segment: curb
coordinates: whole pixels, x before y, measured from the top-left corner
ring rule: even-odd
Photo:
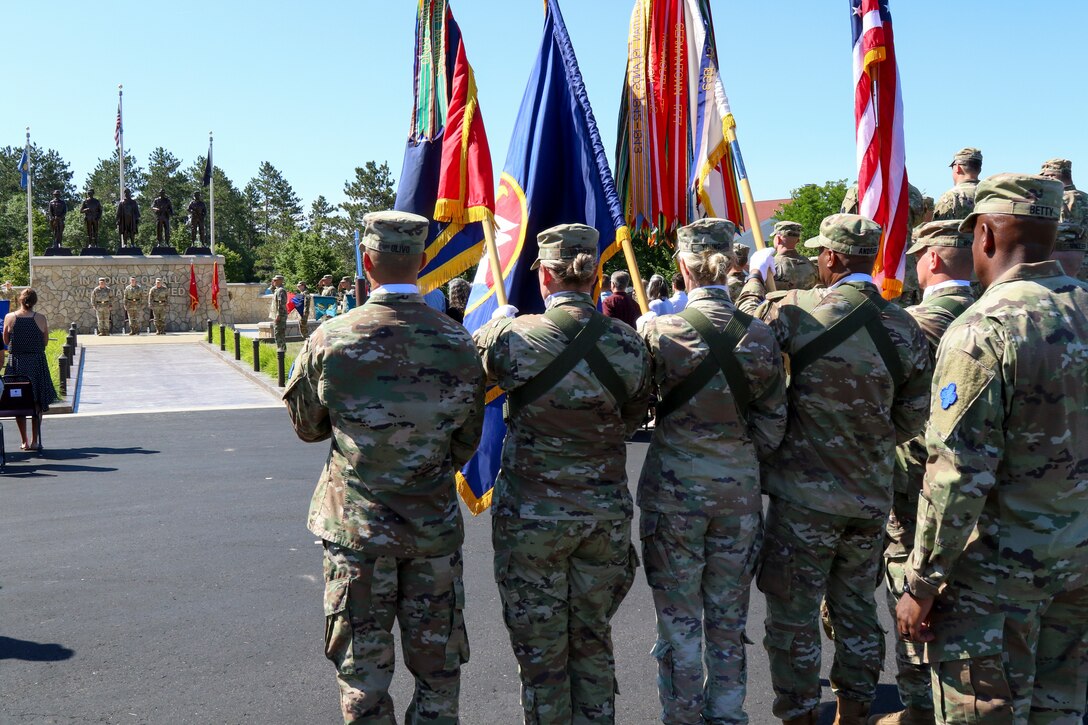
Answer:
[[[85,351],[84,346],[81,344],[77,346],[78,360],[75,366],[76,373],[68,383],[68,394],[62,398],[58,396],[58,400],[52,404],[43,416],[74,414],[79,391],[82,380]]]
[[[199,346],[218,358],[227,362],[248,378],[269,392],[275,395],[277,399],[281,399],[285,388],[280,388],[262,373],[254,372],[248,365],[242,364],[234,359],[233,352],[220,350],[217,342],[210,344],[205,339],[200,341]]]

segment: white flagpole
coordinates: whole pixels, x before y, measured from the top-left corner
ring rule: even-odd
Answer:
[[[213,257],[215,254],[215,208],[214,185],[214,159],[212,151],[213,141],[213,136],[211,131],[209,131],[209,153],[208,162],[210,171],[209,180],[210,212],[210,247]]]
[[[33,287],[33,258],[34,254],[33,233],[32,196],[32,177],[33,167],[31,158],[30,133],[29,125],[26,129],[26,146],[25,146],[27,157],[27,204],[28,226],[28,267],[29,285]]]
[[[122,97],[122,85],[119,83],[118,90],[119,97],[118,106],[118,142],[119,164],[119,191],[118,204],[124,199],[124,191],[125,187],[124,176],[124,155],[123,132]]]

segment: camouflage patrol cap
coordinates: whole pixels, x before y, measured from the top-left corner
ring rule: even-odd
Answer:
[[[363,219],[365,227],[360,244],[364,248],[384,253],[408,255],[424,253],[430,222],[422,216],[402,211],[380,211],[367,213]]]
[[[711,218],[704,218],[681,227],[677,231],[677,248],[675,255],[681,253],[699,253],[704,251],[727,252],[732,250],[736,228],[733,222],[725,219]]]
[[[346,276],[341,278],[340,283],[349,283],[351,282],[350,278]]]
[[[331,280],[333,276],[330,274],[324,274],[319,281],[323,281],[327,279]]]
[[[99,277],[98,280],[100,282],[105,282],[109,280],[105,277]]]
[[[774,224],[773,235],[778,236],[776,235],[800,237],[802,232],[802,224],[792,221],[779,221]]]
[[[1041,175],[1048,176],[1052,174],[1059,175],[1071,173],[1071,160],[1059,158],[1054,158],[1043,163],[1040,173]]]
[[[1086,237],[1086,228],[1082,225],[1069,222],[1063,222],[1059,224],[1056,243],[1054,251],[1058,252],[1067,251],[1088,251],[1088,237]]]
[[[1055,179],[1035,175],[1004,173],[992,176],[979,183],[976,192],[974,209],[959,226],[962,231],[972,231],[976,218],[982,214],[1012,214],[1059,222],[1063,191],[1063,184]]]
[[[944,220],[926,223],[919,226],[914,230],[914,244],[907,250],[906,254],[916,254],[922,252],[931,247],[970,248],[973,241],[973,233],[960,231],[961,220]]]
[[[739,263],[745,263],[749,257],[750,247],[746,244],[737,242],[739,243],[734,243],[734,252]]]
[[[542,231],[537,235],[538,255],[530,269],[534,270],[539,267],[541,261],[572,261],[578,254],[589,254],[596,257],[598,252],[597,247],[600,233],[593,227],[578,223],[557,225]]]
[[[827,217],[821,222],[819,235],[806,241],[805,248],[826,248],[844,254],[860,256],[876,256],[882,231],[880,226],[870,219],[855,214],[836,214]]]
[[[974,162],[980,165],[982,164],[983,158],[981,150],[971,147],[966,147],[955,153],[952,161],[949,165],[949,167],[969,162]]]
[[[283,275],[279,274],[272,276],[272,281],[276,281],[277,280],[282,281],[285,279]]]

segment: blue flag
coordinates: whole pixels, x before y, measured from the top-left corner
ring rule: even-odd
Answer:
[[[24,190],[28,188],[30,170],[29,155],[28,148],[24,147],[18,166],[18,169],[20,173],[20,188]]]
[[[337,312],[337,301],[335,296],[329,296],[313,295],[311,299],[313,306],[315,320],[319,321],[325,318],[335,317]]]
[[[523,314],[544,311],[536,274],[529,269],[537,254],[537,234],[560,223],[583,223],[598,229],[600,267],[620,249],[621,240],[630,234],[624,223],[621,205],[573,50],[557,0],[547,0],[542,44],[523,97],[496,197],[496,239],[509,303]],[[476,455],[458,476],[459,492],[473,514],[489,507],[493,485],[500,466],[502,444],[506,429],[501,410],[505,396],[497,387],[488,391],[482,440]],[[478,267],[464,318],[465,326],[472,332],[488,322],[497,306],[490,269],[485,259]]]

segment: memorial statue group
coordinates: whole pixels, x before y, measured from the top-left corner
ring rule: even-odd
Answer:
[[[116,205],[115,222],[120,238],[120,254],[139,254],[140,250],[136,240],[141,215],[139,203],[133,198],[130,190],[125,188],[122,199]],[[105,255],[110,253],[99,246],[99,234],[103,211],[102,203],[95,196],[95,189],[89,189],[79,211],[83,217],[86,236],[86,247],[82,250],[82,255]],[[171,219],[175,214],[173,204],[162,189],[151,203],[151,210],[155,218],[157,247],[171,247]],[[54,190],[46,212],[52,236],[51,252],[55,254],[63,248],[61,244],[68,210],[60,190]],[[207,228],[206,224],[207,206],[197,190],[187,208],[191,245],[206,248]]]
[[[1081,280],[1088,196],[1072,187],[1069,161],[1052,159],[1039,175],[999,174],[980,181],[981,152],[965,148],[951,162],[956,187],[935,203],[935,221],[925,221],[919,202],[909,259],[921,293],[919,303],[906,308],[883,299],[871,275],[883,232],[875,222],[849,211],[828,216],[804,246],[819,252],[812,260],[795,253],[801,228],[783,223],[775,238],[787,248],[754,251],[735,300],[726,282],[737,267],[733,222],[707,218],[678,229],[675,260],[689,298],[678,314],[644,314],[632,327],[599,312],[591,294],[598,277],[598,231],[582,224],[565,224],[540,232],[534,268],[547,312],[524,315],[506,305],[474,334],[425,303],[416,286],[429,220],[403,212],[368,213],[361,244],[371,296],[363,306],[320,325],[304,343],[283,396],[293,425],[303,441],[332,441],[310,508],[307,527],[324,543],[324,652],[335,666],[344,722],[393,723],[394,622],[399,623],[404,659],[416,682],[404,722],[457,723],[461,665],[468,661],[462,550],[464,530],[454,476],[473,456],[481,437],[488,389],[506,391],[506,430],[491,510],[494,575],[519,675],[526,724],[615,723],[616,683],[610,623],[643,563],[657,613],[657,686],[664,723],[745,723],[748,591],[754,581],[767,599],[763,644],[769,656],[774,716],[790,725],[816,725],[821,694],[821,619],[836,651],[828,680],[837,698],[835,723],[1081,723],[1088,680],[1088,286]],[[884,581],[895,621],[897,680],[905,711],[870,716],[886,646],[874,590]],[[626,439],[644,422],[648,406],[656,407],[656,424],[633,502],[628,490]],[[769,292],[769,278],[805,286]],[[629,537],[636,501],[640,552]]]

